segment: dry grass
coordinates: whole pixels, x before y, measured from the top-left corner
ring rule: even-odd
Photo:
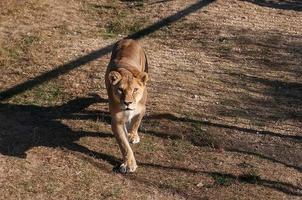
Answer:
[[[301,23],[302,15],[295,1],[287,1],[281,6],[273,2],[263,1],[227,1],[217,0],[166,26],[152,31],[141,40],[150,61],[150,72],[148,112],[141,127],[141,143],[133,147],[139,166],[135,174],[122,175],[111,170],[120,164],[121,156],[111,130],[103,78],[110,54],[95,56],[94,52],[122,38],[196,3],[195,1],[160,1],[156,0],[134,1],[85,0],[77,1],[64,1],[34,0],[22,1],[12,0],[0,2],[0,96],[10,88],[23,83],[24,91],[16,93],[10,98],[1,97],[0,112],[0,199],[130,199],[211,199],[300,199],[302,194],[301,154],[302,126],[302,87],[301,76],[302,50]],[[38,76],[61,66],[60,70],[48,77]],[[63,65],[72,61],[72,70],[68,71]],[[93,56],[92,62],[85,62],[84,55]],[[32,84],[37,78],[40,84]]]

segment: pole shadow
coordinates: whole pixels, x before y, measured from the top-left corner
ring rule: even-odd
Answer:
[[[86,55],[64,64],[59,66],[48,72],[42,74],[32,79],[16,85],[10,88],[0,92],[0,101],[3,101],[23,92],[43,83],[67,73],[74,69],[86,64],[103,56],[111,52],[112,48],[113,48],[114,44],[112,44],[100,49],[92,52]],[[195,3],[183,9],[178,12],[163,19],[125,38],[140,39],[166,26],[168,26],[176,22],[182,18],[192,13],[197,11],[215,1],[216,0],[200,0]]]
[[[301,11],[302,11],[302,1],[300,0],[277,0],[273,1],[269,0],[242,0],[240,1],[245,1],[251,3],[261,6],[278,9],[288,10]]]

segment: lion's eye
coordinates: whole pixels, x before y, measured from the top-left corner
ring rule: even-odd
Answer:
[[[134,88],[134,93],[138,91],[138,88]]]
[[[124,93],[123,92],[123,91],[120,87],[118,90],[119,95],[120,94]]]

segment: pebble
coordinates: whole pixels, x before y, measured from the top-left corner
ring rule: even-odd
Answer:
[[[203,187],[204,185],[202,181],[200,181],[197,185],[197,187]]]

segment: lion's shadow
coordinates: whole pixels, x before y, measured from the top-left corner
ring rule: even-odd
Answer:
[[[49,107],[30,105],[22,105],[3,103],[0,104],[0,153],[4,155],[25,158],[28,150],[35,147],[42,146],[56,148],[64,148],[70,151],[82,153],[87,161],[99,167],[99,163],[90,157],[106,161],[115,167],[113,169],[121,163],[120,158],[100,152],[96,152],[85,147],[75,142],[85,136],[104,138],[114,136],[110,133],[82,131],[76,131],[61,122],[65,119],[99,120],[104,123],[110,124],[110,118],[109,113],[105,111],[90,112],[85,109],[95,103],[104,103],[108,101],[95,95],[87,97],[77,98],[62,105]],[[268,187],[294,195],[300,195],[300,188],[290,184],[281,182],[274,182],[263,179],[259,179],[257,184]],[[183,171],[189,173],[200,173],[212,176],[216,172],[206,171],[195,171],[188,168],[168,167],[152,163],[146,163],[138,161],[138,164],[144,167],[150,167],[162,170],[172,170]],[[168,118],[172,121],[177,119],[171,115],[152,115],[146,116],[146,120]],[[244,183],[249,182],[230,174],[219,174],[222,176],[227,176],[233,179]],[[128,178],[133,179],[143,184],[149,184],[138,176],[128,176]],[[155,136],[166,138],[159,133]],[[146,131],[147,134],[154,135],[150,131]],[[166,136],[171,139],[177,139],[169,136]],[[89,155],[87,158],[85,155]]]
[[[5,103],[0,103],[0,125],[1,129],[0,136],[0,153],[4,155],[25,158],[27,151],[34,147],[41,146],[57,148],[66,148],[70,150],[86,153],[90,150],[74,142],[83,137],[89,136],[92,137],[113,137],[112,133],[94,132],[79,130],[75,131],[66,125],[62,123],[61,119],[80,119],[81,117],[84,119],[98,119],[106,123],[110,123],[110,118],[107,112],[90,113],[85,111],[85,108],[95,103],[104,103],[108,101],[96,95],[87,97],[77,98],[59,106],[46,107],[33,105],[21,105]],[[106,160],[112,164],[116,165],[119,161],[117,158],[109,156],[105,154],[100,154]]]

